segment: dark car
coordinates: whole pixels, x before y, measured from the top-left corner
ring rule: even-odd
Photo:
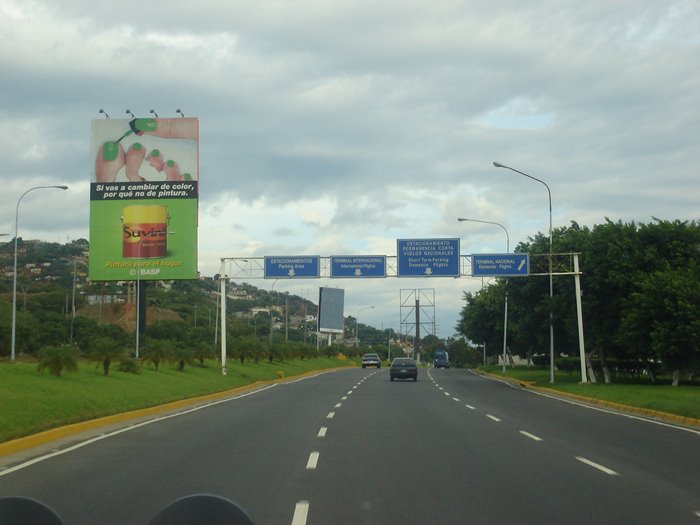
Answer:
[[[378,355],[374,353],[370,353],[362,356],[362,368],[369,366],[380,368],[381,366],[381,361]]]
[[[390,380],[394,382],[394,379],[407,379],[411,378],[415,381],[417,381],[417,365],[414,359],[410,358],[395,358],[390,365]]]

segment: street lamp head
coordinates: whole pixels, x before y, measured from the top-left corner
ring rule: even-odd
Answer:
[[[465,218],[458,218],[458,220],[457,218],[458,222],[469,221],[469,219]]]
[[[494,168],[495,167],[502,168],[506,168],[508,167],[499,162],[495,161],[493,161]]]
[[[68,186],[66,185],[58,185],[54,187],[64,190],[67,190],[68,188]]]

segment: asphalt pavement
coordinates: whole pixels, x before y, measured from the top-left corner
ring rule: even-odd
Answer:
[[[39,499],[55,509],[68,525],[95,524],[144,524],[169,502],[191,493],[213,493],[238,502],[258,524],[396,524],[687,523],[700,525],[700,432],[538,394],[462,370],[420,369],[418,381],[389,381],[387,369],[341,369],[271,386],[91,436],[80,436],[36,457],[26,454],[15,463],[0,462],[0,495],[22,495]]]

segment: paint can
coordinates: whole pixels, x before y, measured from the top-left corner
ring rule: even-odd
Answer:
[[[158,258],[167,256],[167,231],[169,219],[167,207],[160,205],[134,205],[123,208],[122,212],[123,248],[123,257],[139,259],[148,258]]]

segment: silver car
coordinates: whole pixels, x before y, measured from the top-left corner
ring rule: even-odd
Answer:
[[[365,368],[369,366],[374,366],[377,368],[381,368],[381,361],[378,355],[374,353],[371,353],[362,355],[362,368]]]

